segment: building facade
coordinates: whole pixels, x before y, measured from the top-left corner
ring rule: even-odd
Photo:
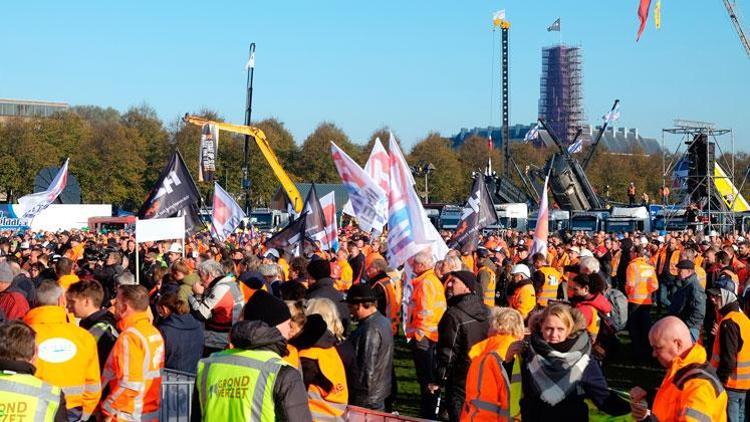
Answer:
[[[66,110],[70,107],[67,103],[59,102],[53,102],[29,100],[0,99],[0,122],[15,118],[28,118],[49,117],[58,112]]]
[[[551,46],[542,49],[542,69],[540,83],[539,115],[543,118],[546,124],[562,143],[567,144],[573,141],[577,130],[584,123],[583,92],[582,51],[580,47],[572,47],[564,45]]]

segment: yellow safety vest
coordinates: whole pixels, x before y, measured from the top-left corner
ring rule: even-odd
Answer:
[[[40,379],[28,374],[19,374],[4,370],[0,375],[0,420],[7,421],[53,421],[60,404],[60,388],[48,384]]]

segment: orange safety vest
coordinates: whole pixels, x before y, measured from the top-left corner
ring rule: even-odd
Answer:
[[[160,372],[164,365],[164,341],[159,331],[150,323],[146,312],[137,312],[118,322],[118,327],[121,332],[107,360],[102,377],[103,382],[109,385],[109,395],[102,403],[102,410],[104,414],[118,420],[139,420],[143,421],[158,420],[160,405],[161,376]]]
[[[488,280],[486,285],[482,284],[483,294],[483,301],[485,305],[490,308],[495,306],[496,275],[497,274],[488,266],[484,266],[479,269],[477,275],[477,279],[482,272],[487,273]]]
[[[678,276],[679,272],[676,266],[679,261],[680,255],[680,249],[678,246],[672,253],[669,264],[669,273],[674,276]],[[658,274],[660,275],[664,273],[664,267],[666,263],[667,249],[666,247],[660,251],[658,261]]]
[[[289,264],[283,257],[278,260],[277,264],[281,267],[283,279],[280,281],[284,281],[289,280]]]
[[[350,264],[345,260],[336,260],[340,268],[340,278],[335,280],[334,281],[334,288],[341,292],[346,292],[351,287],[353,280],[353,270]]]
[[[555,269],[549,266],[544,266],[539,269],[544,275],[544,283],[538,293],[537,291],[537,302],[540,306],[545,307],[548,305],[549,300],[556,300],[559,286],[562,278],[559,272]]]
[[[707,275],[705,269],[704,269],[700,266],[696,265],[695,268],[695,272],[698,280],[702,288],[705,290],[706,286]]]
[[[472,360],[467,376],[465,400],[460,419],[464,421],[511,421],[510,408],[510,381],[502,363],[503,359],[497,351],[488,347],[482,354]]]
[[[384,258],[380,253],[376,251],[372,251],[365,256],[365,269],[369,268],[376,259],[384,259]]]
[[[68,314],[65,309],[59,306],[42,306],[31,309],[22,319],[36,331],[37,358],[34,363],[37,377],[48,383],[61,388],[65,394],[67,408],[82,407],[84,416],[91,416],[100,400],[101,390],[99,364],[96,341],[88,331],[76,325],[74,317]]]
[[[310,384],[308,388],[308,397],[311,412],[314,420],[330,420],[333,418],[341,418],[346,410],[346,406],[348,402],[348,392],[345,369],[338,352],[335,347],[323,348],[313,347],[299,351],[300,358],[305,358],[317,361],[319,367],[323,375],[330,381],[333,386],[330,392],[316,385]]]
[[[611,270],[609,275],[612,277],[616,277],[618,268],[621,260],[622,255],[622,251],[618,251],[612,254],[611,266]]]
[[[461,259],[462,263],[466,266],[468,271],[475,272],[475,264],[474,257],[470,254],[468,255],[462,255],[460,259]]]
[[[521,287],[516,287],[512,295],[509,299],[509,306],[514,309],[520,312],[525,321],[529,314],[533,310],[537,303],[535,291],[533,285],[529,282]]]
[[[706,350],[699,344],[695,344],[688,352],[684,358],[678,357],[673,361],[655,397],[652,412],[656,419],[660,421],[704,421],[725,422],[727,418],[727,396],[726,392],[713,371],[706,362]]]
[[[396,293],[394,285],[395,283],[388,277],[384,277],[381,279],[376,281],[375,285],[380,285],[385,293],[386,306],[385,304],[386,312],[386,317],[390,319],[392,331],[394,336],[398,333],[399,319],[399,314],[400,302],[397,301]]]
[[[299,353],[298,349],[294,346],[290,344],[287,344],[287,348],[288,354],[282,358],[286,362],[295,368],[299,370],[301,367]]]
[[[656,291],[659,286],[657,277],[654,268],[648,263],[644,257],[639,257],[630,261],[626,270],[626,275],[625,292],[629,303],[640,305],[648,305],[652,304],[652,293]]]
[[[750,390],[750,345],[747,341],[743,341],[742,347],[736,357],[736,365],[725,385],[725,387],[736,390]],[[750,339],[750,319],[741,311],[732,311],[722,318],[719,327],[724,321],[731,320],[739,326],[741,339]],[[718,369],[720,360],[720,335],[716,334],[714,341],[712,355],[710,363],[716,369]]]
[[[409,339],[413,338],[418,341],[425,337],[434,342],[438,341],[438,324],[444,313],[447,307],[445,296],[444,288],[442,284],[435,274],[433,269],[429,269],[417,277],[412,281],[413,287],[413,291],[409,306],[408,317],[406,327],[406,337]]]

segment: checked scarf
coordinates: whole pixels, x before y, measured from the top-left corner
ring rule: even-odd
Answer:
[[[532,334],[531,345],[534,355],[529,362],[528,367],[535,385],[541,393],[541,399],[552,406],[554,406],[563,400],[574,388],[580,380],[590,360],[589,355],[591,346],[588,334],[584,331],[573,338],[569,338],[565,343],[573,343],[566,353],[556,350],[538,334]]]

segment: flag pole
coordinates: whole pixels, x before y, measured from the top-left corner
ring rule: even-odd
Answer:
[[[249,49],[249,60],[247,66],[246,100],[245,121],[245,125],[249,127],[251,120],[253,87],[254,67],[254,63],[255,43],[251,43]],[[244,135],[243,162],[242,175],[243,173],[242,187],[245,191],[245,199],[244,206],[246,215],[250,216],[250,196],[251,192],[249,178],[248,159],[250,134]]]
[[[137,237],[137,230],[135,230],[134,233],[134,238],[136,246],[135,261],[135,269],[136,275],[135,273],[136,283],[138,285],[140,285],[140,266],[139,262],[140,248],[139,243]],[[136,226],[137,226],[139,218],[137,217],[136,216],[135,221]]]

